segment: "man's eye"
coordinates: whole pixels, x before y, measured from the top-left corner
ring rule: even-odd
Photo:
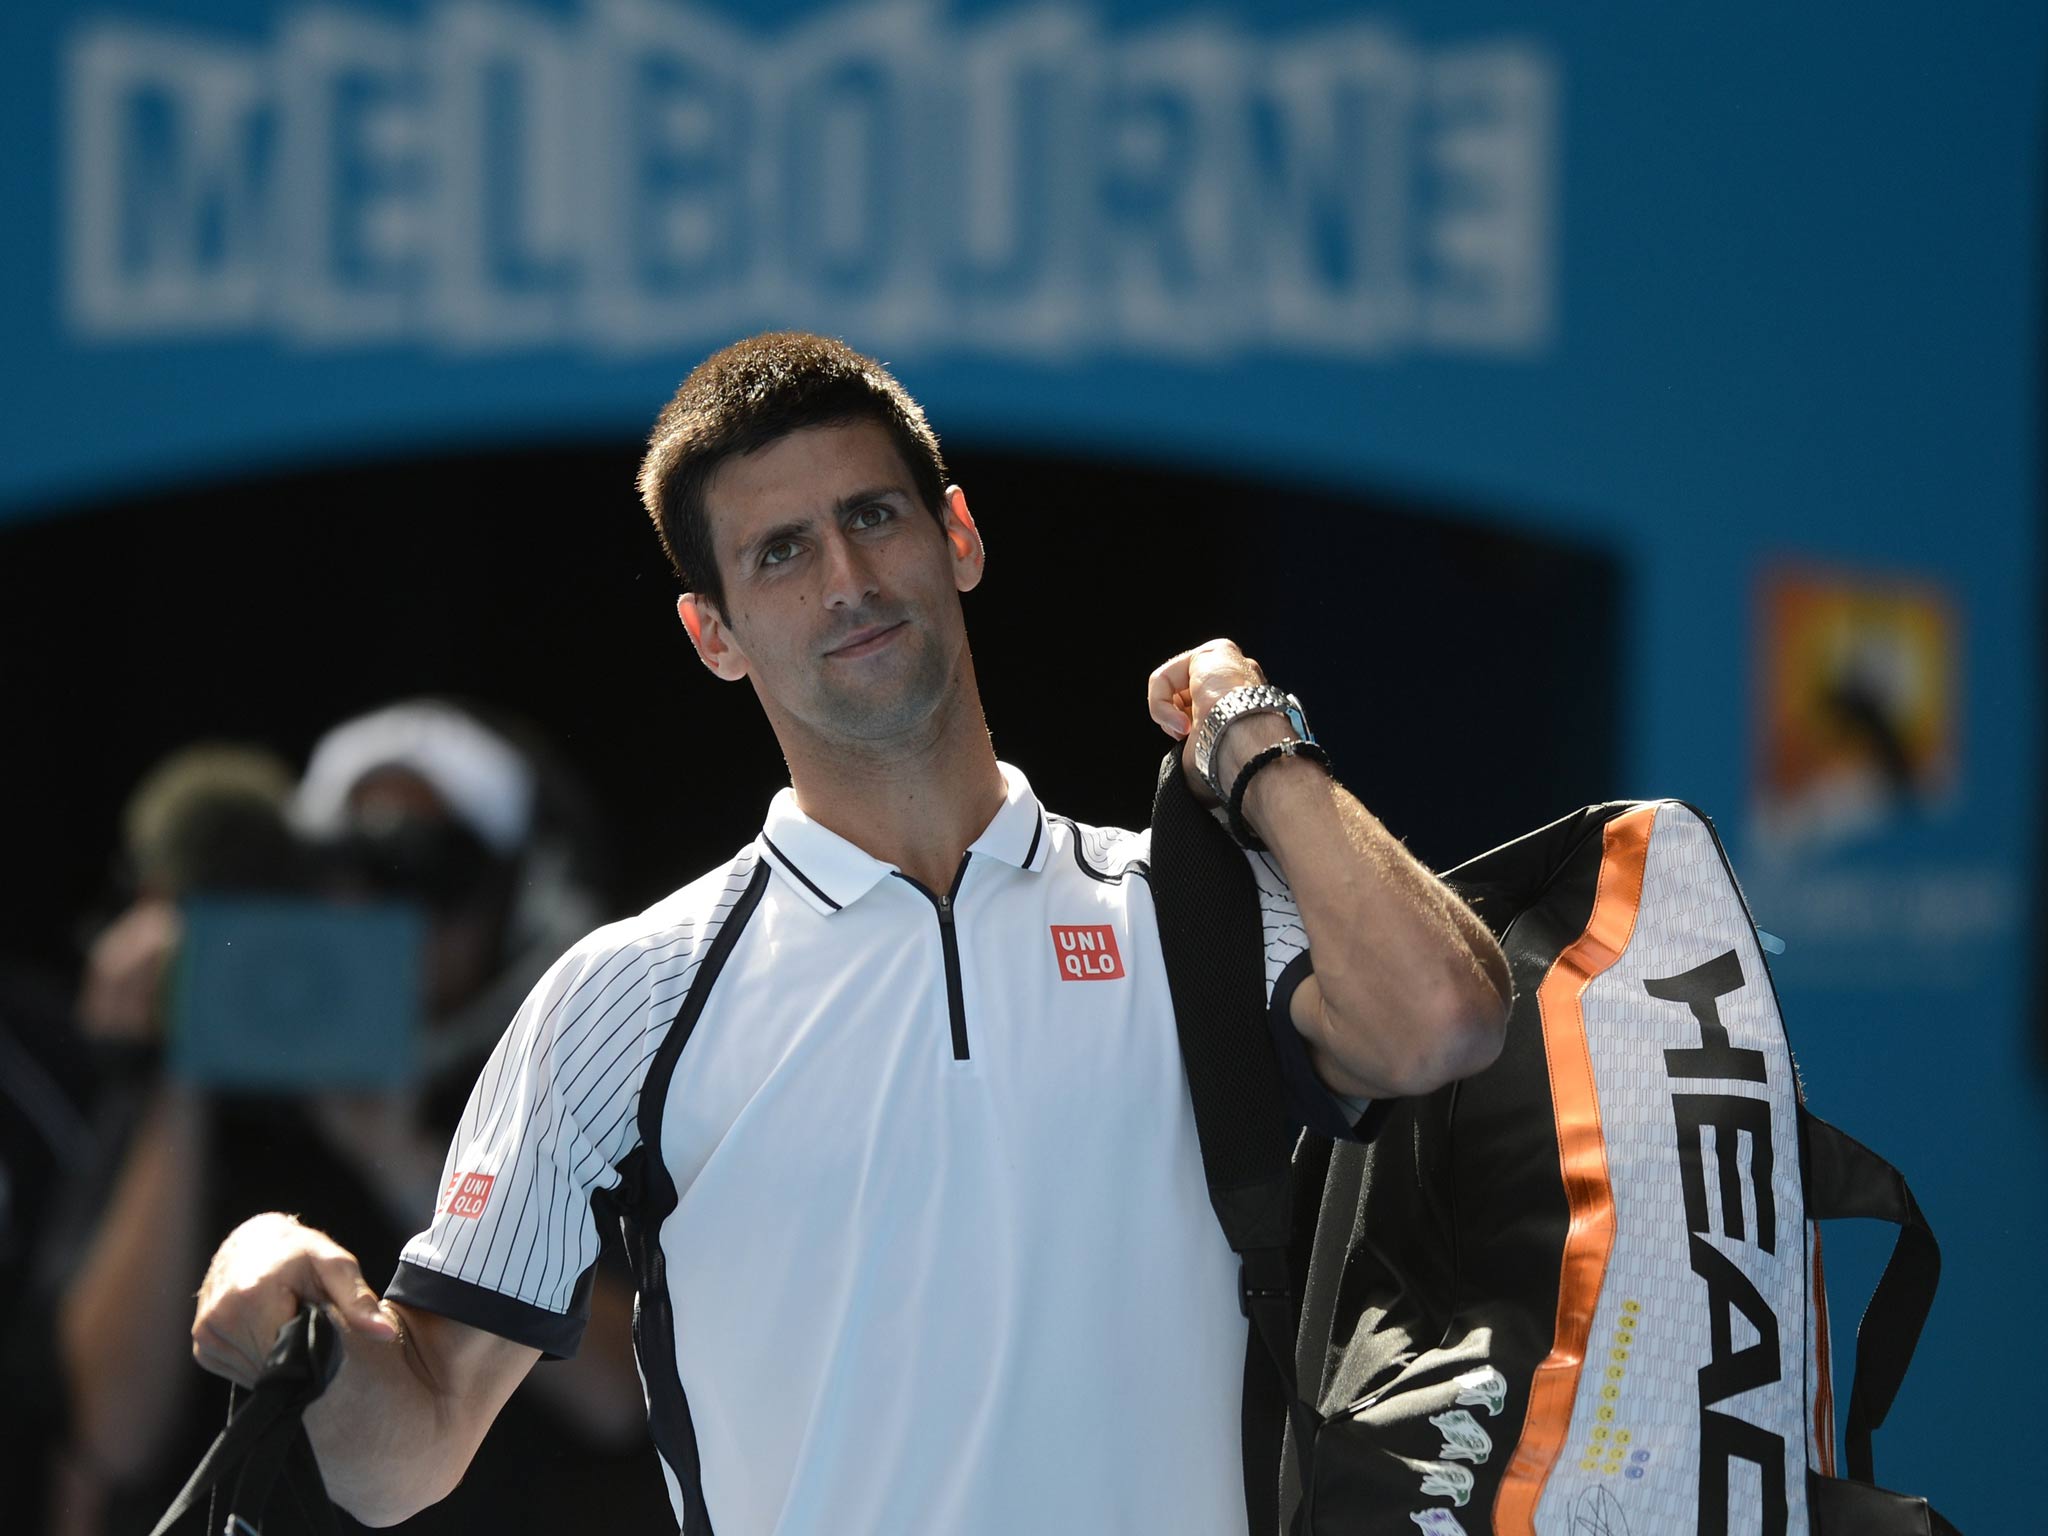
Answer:
[[[883,504],[871,504],[857,509],[850,520],[851,526],[861,529],[872,529],[885,523],[893,517],[893,509]]]
[[[758,563],[764,567],[780,564],[793,557],[795,550],[794,542],[787,540],[778,540],[763,549]]]

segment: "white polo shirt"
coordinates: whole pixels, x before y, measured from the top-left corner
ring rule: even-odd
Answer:
[[[481,1075],[452,1147],[434,1223],[407,1246],[389,1296],[564,1355],[577,1344],[599,1243],[592,1203],[619,1208],[642,1295],[636,1341],[655,1440],[685,1536],[1032,1536],[1136,1532],[1244,1536],[1239,1414],[1247,1326],[1237,1306],[1236,1265],[1210,1208],[1146,877],[1147,835],[1079,826],[1043,812],[1022,774],[1006,766],[1007,798],[944,892],[930,891],[802,815],[790,790],[776,796],[761,835],[732,861],[636,917],[592,933],[539,982]],[[1269,859],[1252,855],[1264,909],[1269,995],[1307,973],[1306,941],[1290,896]],[[1280,1028],[1291,1082],[1308,1071],[1298,1036]]]

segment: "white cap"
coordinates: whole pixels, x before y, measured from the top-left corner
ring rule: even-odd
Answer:
[[[417,700],[393,705],[336,726],[317,743],[292,805],[292,819],[301,830],[315,837],[333,837],[348,825],[347,802],[351,791],[370,773],[388,766],[408,770],[430,784],[454,815],[500,855],[516,854],[528,836],[536,791],[534,770],[516,747],[466,713],[439,701]]]

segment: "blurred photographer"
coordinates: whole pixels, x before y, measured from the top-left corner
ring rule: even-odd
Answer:
[[[107,931],[88,990],[93,1029],[135,1037],[164,1056],[98,1229],[65,1299],[59,1332],[71,1386],[79,1532],[147,1530],[217,1427],[217,1401],[181,1346],[180,1326],[208,1246],[245,1216],[269,1208],[317,1211],[352,1233],[370,1262],[391,1263],[422,1209],[432,1209],[451,1120],[509,1007],[571,937],[602,917],[592,889],[587,818],[570,783],[512,733],[452,704],[422,699],[391,706],[339,725],[316,745],[302,783],[270,806],[293,875],[258,902],[220,900],[219,886],[133,909]],[[598,1348],[534,1378],[514,1445],[421,1530],[525,1528],[541,1518],[555,1480],[582,1485],[643,1439],[640,1395],[627,1347],[631,1293],[605,1276],[592,1303]],[[641,1471],[645,1507],[662,1508],[652,1467]]]
[[[415,902],[430,915],[423,961],[427,1030],[421,1046],[421,1072],[433,1082],[487,1054],[504,1025],[506,999],[515,1005],[582,923],[601,920],[595,818],[570,777],[523,728],[509,722],[486,723],[478,712],[436,699],[397,703],[336,726],[316,745],[290,808],[292,823],[320,852],[326,886],[341,899],[387,898]]]
[[[293,880],[297,853],[281,813],[293,785],[289,765],[263,749],[217,745],[182,749],[148,773],[125,805],[115,886],[127,904],[90,943],[81,989],[11,962],[0,969],[0,1353],[9,1390],[0,1406],[0,1486],[10,1490],[9,1511],[25,1530],[45,1529],[51,1464],[66,1442],[66,1371],[56,1325],[64,1276],[98,1213],[94,1193],[103,1198],[154,1092],[160,1046],[156,1019],[178,930],[176,899],[184,891],[279,888]],[[122,1192],[131,1206],[154,1197],[149,1181],[139,1175]],[[91,1347],[127,1343],[119,1318]],[[102,1417],[112,1402],[94,1402],[91,1412]]]
[[[128,904],[92,939],[75,1007],[77,1029],[95,1070],[97,1101],[92,1131],[75,1164],[43,1266],[70,1280],[55,1303],[54,1347],[67,1410],[68,1445],[51,1486],[54,1530],[99,1531],[108,1496],[152,1464],[173,1430],[171,1406],[185,1377],[175,1356],[162,1349],[155,1333],[182,1303],[186,1280],[205,1252],[196,1214],[204,1125],[194,1094],[163,1079],[164,1001],[182,931],[179,902],[208,894],[272,895],[299,889],[308,865],[284,818],[293,780],[289,765],[263,747],[209,742],[175,751],[146,773],[123,807],[119,884],[129,892]]]

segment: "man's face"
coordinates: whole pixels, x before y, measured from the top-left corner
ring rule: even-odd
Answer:
[[[777,731],[791,725],[817,736],[878,743],[914,734],[965,679],[966,643],[958,595],[979,583],[982,547],[959,488],[948,488],[942,528],[919,499],[910,473],[887,432],[878,423],[859,422],[798,430],[751,454],[726,459],[706,485],[704,504],[715,556],[726,588],[723,612],[690,594],[678,605],[703,660],[726,680],[750,677]]]

